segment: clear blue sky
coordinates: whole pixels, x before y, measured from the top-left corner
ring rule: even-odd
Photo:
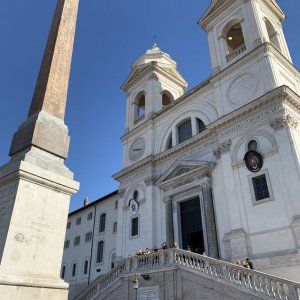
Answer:
[[[72,197],[70,211],[82,206],[84,197],[88,196],[91,202],[117,189],[119,185],[110,176],[121,169],[122,157],[122,147],[120,139],[124,131],[125,123],[125,94],[119,89],[130,71],[130,65],[152,45],[154,35],[158,35],[157,42],[161,49],[171,55],[177,62],[181,73],[188,82],[190,88],[209,76],[211,71],[206,34],[196,23],[209,5],[210,0],[153,0],[149,1],[139,0],[81,0],[80,4],[65,123],[69,126],[71,140],[70,151],[66,164],[75,174],[75,179],[81,183],[80,191]],[[0,6],[0,108],[1,112],[0,125],[0,166],[9,160],[8,153],[12,137],[21,122],[25,120],[29,108],[56,2],[56,0],[2,0]],[[284,23],[284,31],[294,63],[299,69],[300,63],[300,17],[300,0],[277,0],[288,17]]]

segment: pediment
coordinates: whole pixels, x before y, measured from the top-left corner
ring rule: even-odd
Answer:
[[[173,183],[174,182],[183,181],[187,179],[187,178],[194,177],[195,175],[199,177],[203,176],[207,176],[210,177],[212,171],[215,166],[215,162],[199,161],[179,161],[175,163],[170,167],[168,169],[157,181],[157,185],[162,186],[168,185]]]
[[[154,73],[161,74],[161,76],[167,77],[171,79],[171,80],[175,82],[183,88],[186,88],[188,84],[187,83],[184,79],[174,67],[167,65],[160,64],[155,62],[151,62],[143,65],[140,65],[132,70],[132,71],[125,81],[122,86],[122,89],[125,91],[135,82],[141,78],[145,76],[151,72]]]

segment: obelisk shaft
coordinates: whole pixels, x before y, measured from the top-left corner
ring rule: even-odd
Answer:
[[[65,110],[68,86],[74,39],[74,38],[78,7],[78,0],[59,0],[56,9],[48,39],[47,45],[41,66],[28,116],[29,117],[38,112],[44,110],[60,119],[64,119]]]
[[[40,70],[27,119],[19,128],[14,135],[9,155],[12,156],[33,146],[63,158],[67,158],[69,145],[69,138],[66,127],[63,122],[65,113],[68,87],[71,64],[78,8],[78,0],[58,0],[52,24]]]
[[[73,180],[73,173],[64,165],[64,160],[68,155],[69,140],[68,129],[64,123],[64,119],[73,45],[78,7],[78,0],[58,0],[47,44],[30,109],[27,119],[19,126],[18,130],[14,135],[10,151],[11,160],[0,169],[0,298],[19,300],[30,299],[53,300],[68,300],[68,285],[60,277],[61,264],[70,197],[79,190],[79,183]]]

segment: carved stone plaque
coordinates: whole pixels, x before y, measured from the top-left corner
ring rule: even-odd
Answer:
[[[158,286],[154,287],[140,288],[138,292],[138,300],[159,300],[159,287]]]
[[[257,83],[255,78],[253,75],[249,74],[243,74],[234,80],[229,88],[228,93],[228,98],[231,103],[237,105],[243,104],[250,100],[252,96],[254,96],[257,87]]]

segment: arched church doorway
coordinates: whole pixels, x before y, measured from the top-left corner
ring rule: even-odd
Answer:
[[[199,196],[190,200],[180,203],[181,230],[182,242],[182,248],[186,250],[189,249],[193,252],[201,254],[205,251],[202,221]]]

